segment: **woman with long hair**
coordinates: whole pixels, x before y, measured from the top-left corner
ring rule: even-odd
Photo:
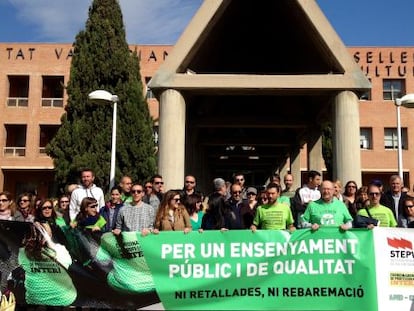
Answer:
[[[203,216],[201,228],[203,230],[227,230],[230,226],[230,220],[227,216],[225,201],[224,197],[219,193],[215,193],[209,197],[208,207],[204,216]]]
[[[156,215],[155,220],[154,233],[158,233],[160,231],[184,231],[184,233],[188,233],[192,229],[191,224],[190,217],[185,207],[181,202],[180,191],[176,190],[169,190],[164,196],[161,202]]]
[[[345,185],[345,189],[342,195],[344,203],[346,204],[351,215],[351,216],[355,217],[355,216],[357,212],[357,193],[358,187],[356,182],[352,180],[349,180]]]
[[[18,260],[25,272],[25,278],[24,282],[26,291],[25,298],[27,304],[58,306],[67,306],[73,303],[77,295],[77,291],[67,270],[72,263],[72,258],[64,245],[52,241],[52,237],[48,227],[36,221],[27,233],[23,242],[24,246],[19,251]]]
[[[193,193],[188,196],[187,197],[184,204],[190,217],[190,219],[191,225],[193,230],[197,230],[201,228],[202,219],[204,215],[204,213],[202,209],[202,197],[201,195],[197,193]]]
[[[59,223],[60,226],[69,226],[70,222],[69,210],[70,196],[71,195],[66,194],[62,194],[58,199],[57,205],[56,207],[57,219]]]

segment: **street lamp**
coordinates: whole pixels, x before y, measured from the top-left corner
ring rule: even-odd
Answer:
[[[110,176],[110,180],[109,189],[113,188],[115,184],[115,173],[116,151],[116,135],[117,113],[117,103],[119,100],[118,96],[112,94],[107,91],[103,90],[96,90],[88,94],[89,99],[98,102],[113,102],[113,116],[112,135],[111,158]]]
[[[397,127],[398,159],[398,173],[401,179],[403,185],[404,182],[403,179],[403,170],[402,149],[401,127],[400,107],[403,106],[407,108],[414,108],[414,94],[407,94],[400,98],[396,98],[394,102],[396,107],[397,113]]]

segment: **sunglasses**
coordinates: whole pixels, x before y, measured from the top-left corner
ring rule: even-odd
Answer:
[[[381,194],[378,192],[370,192],[369,195],[372,196],[378,196]]]
[[[165,183],[162,181],[158,181],[154,183],[158,185],[160,185],[158,184],[162,185]]]
[[[135,193],[139,194],[143,192],[142,190],[131,190],[131,193],[135,194]]]
[[[59,203],[69,203],[69,201],[62,201]]]
[[[414,206],[414,205],[405,205],[406,208],[413,208]]]
[[[247,193],[247,196],[251,196],[256,195],[255,193]]]
[[[176,203],[181,201],[181,199],[179,198],[173,198],[172,201],[173,199]]]
[[[99,205],[96,203],[94,204],[92,204],[88,205],[88,208],[95,208]]]
[[[42,205],[41,210],[46,210],[47,209],[51,210],[54,208],[52,206],[48,205],[47,206],[43,206]]]
[[[0,202],[4,203],[9,201],[9,199],[0,199]]]
[[[24,203],[29,202],[31,201],[27,199],[21,199],[20,202],[26,202]]]

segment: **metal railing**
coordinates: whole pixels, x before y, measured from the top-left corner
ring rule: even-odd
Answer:
[[[5,147],[4,146],[3,151],[4,156],[15,157],[24,157],[26,152],[26,148],[24,147]]]
[[[26,97],[8,97],[7,100],[7,106],[10,107],[28,107],[28,98]]]
[[[42,99],[41,103],[42,107],[63,107],[63,98],[42,98]]]

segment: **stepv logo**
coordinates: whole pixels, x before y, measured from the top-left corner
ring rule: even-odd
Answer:
[[[411,241],[401,238],[387,238],[387,241],[388,245],[392,248],[390,251],[390,257],[393,258],[414,258],[413,246]]]

